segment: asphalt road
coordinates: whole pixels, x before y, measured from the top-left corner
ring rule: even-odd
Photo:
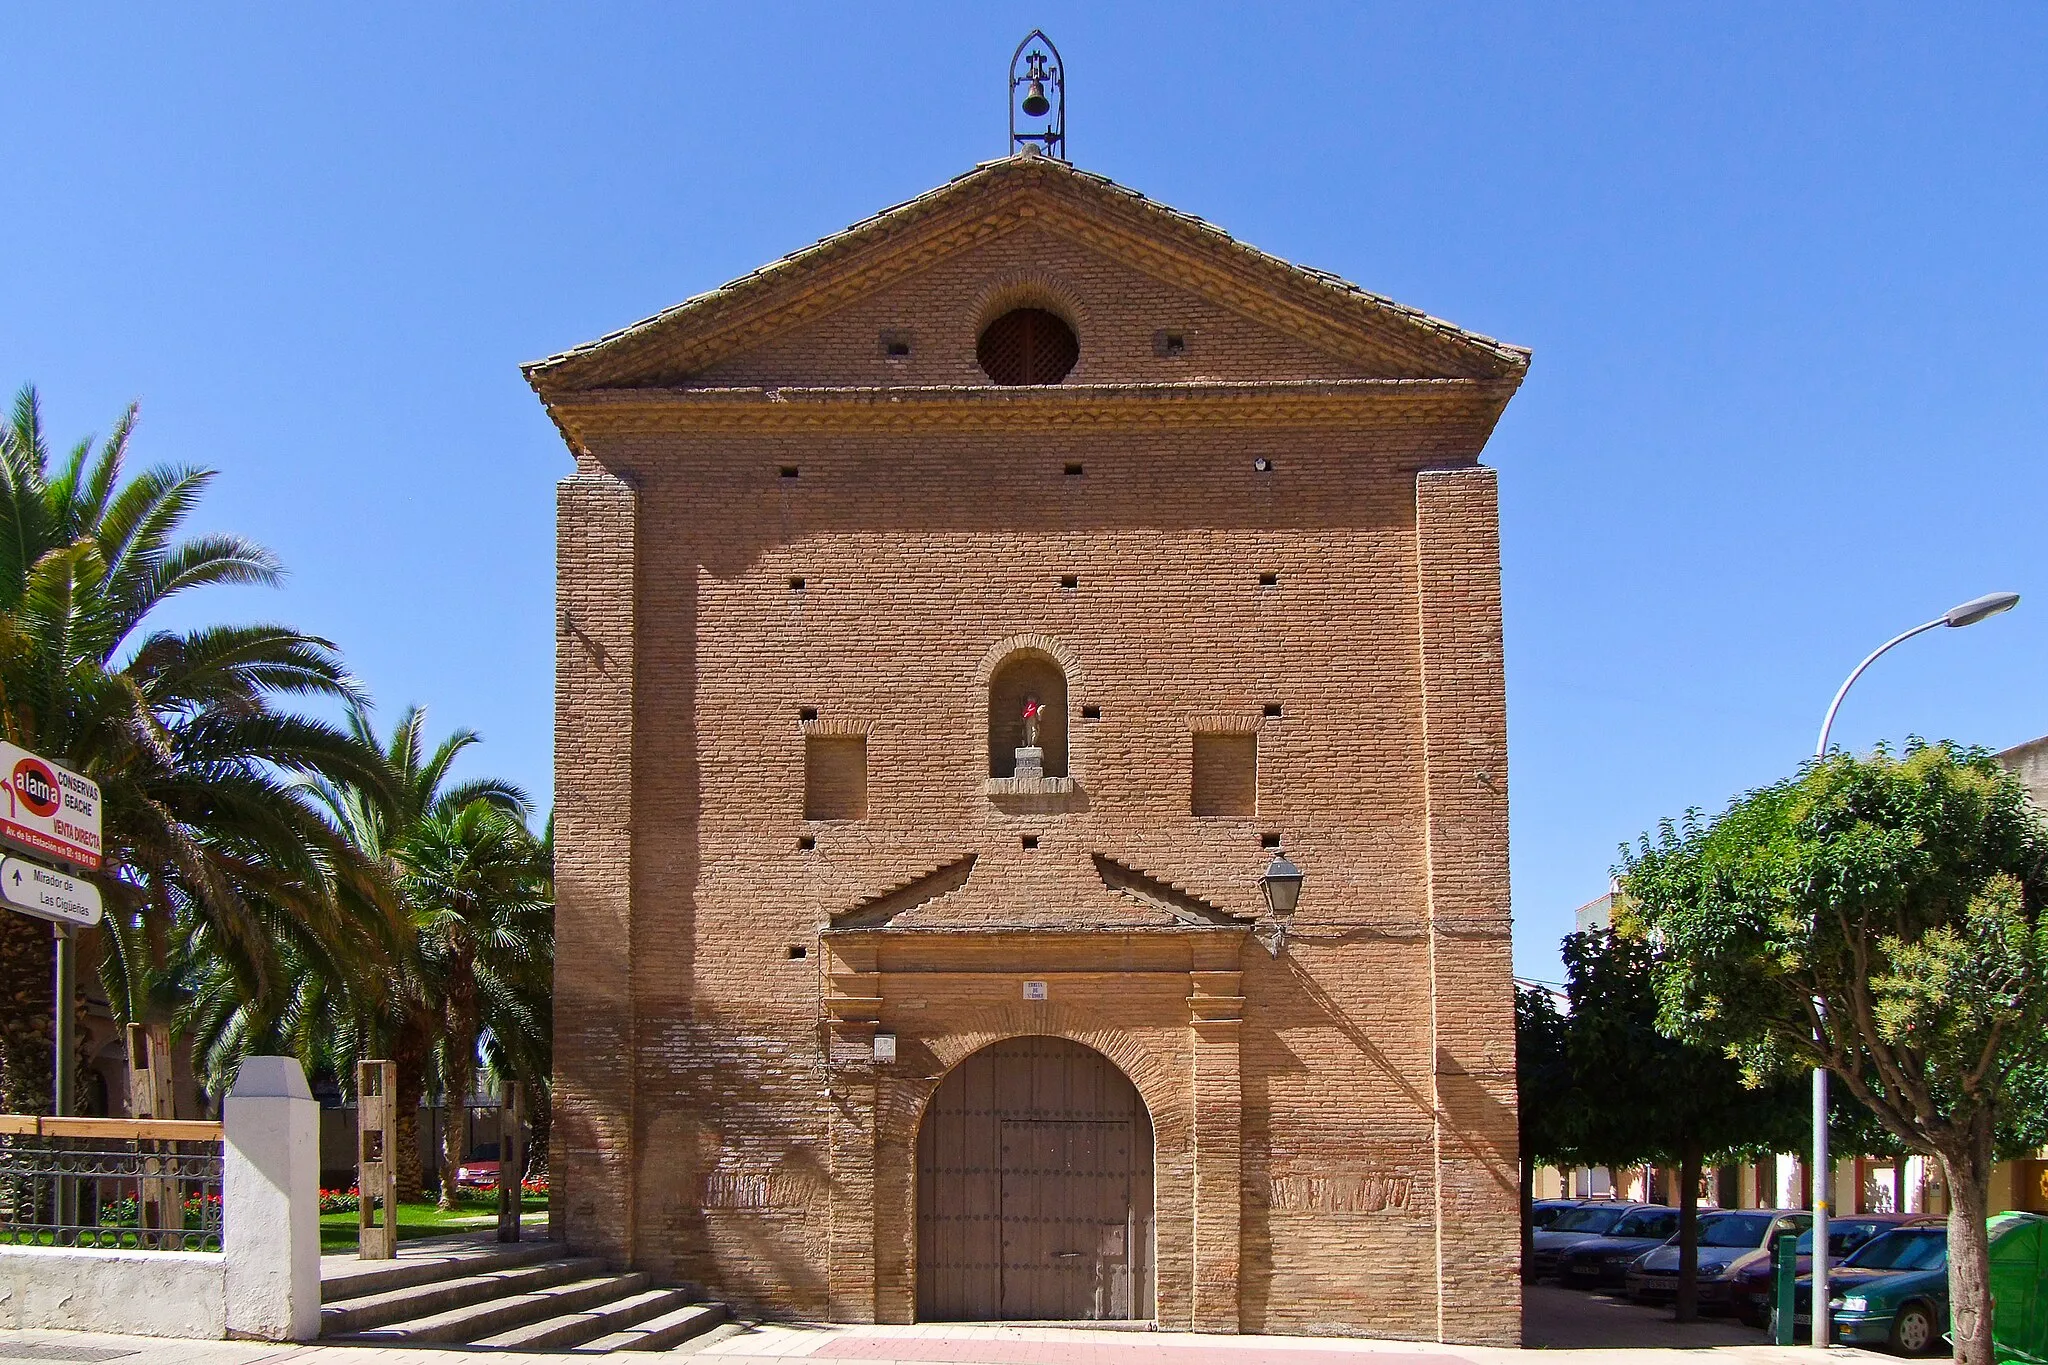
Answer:
[[[1731,1318],[1704,1318],[1683,1325],[1674,1321],[1669,1307],[1645,1307],[1614,1297],[1543,1283],[1523,1286],[1524,1347],[1544,1349],[1685,1348],[1768,1345],[1768,1336]]]

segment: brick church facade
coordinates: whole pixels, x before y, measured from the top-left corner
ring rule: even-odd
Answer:
[[[570,1243],[771,1317],[863,1321],[1136,1317],[1175,1330],[1373,1334],[1508,1345],[1519,1340],[1516,1114],[1508,902],[1506,761],[1495,475],[1478,457],[1526,369],[1528,354],[1244,246],[1214,227],[1040,154],[1001,159],[717,290],[527,370],[576,461],[559,490],[555,1220]],[[1280,851],[1307,877],[1291,924],[1267,909],[1259,878]]]

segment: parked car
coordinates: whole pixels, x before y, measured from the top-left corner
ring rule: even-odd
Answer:
[[[455,1179],[458,1188],[477,1189],[494,1189],[498,1183],[499,1163],[495,1160],[471,1160],[458,1166]]]
[[[1539,1231],[1547,1228],[1565,1211],[1582,1206],[1581,1201],[1565,1199],[1538,1200],[1531,1203],[1529,1218],[1532,1228]]]
[[[1783,1232],[1803,1233],[1812,1223],[1812,1215],[1801,1210],[1715,1210],[1700,1215],[1696,1253],[1698,1305],[1703,1312],[1726,1311],[1731,1307],[1734,1278],[1759,1259],[1767,1262],[1774,1237]],[[1627,1270],[1626,1289],[1631,1300],[1644,1303],[1669,1302],[1676,1297],[1680,1263],[1680,1247],[1676,1237],[1637,1259]]]
[[[1947,1231],[1945,1225],[1929,1223],[1896,1228],[1872,1240],[1830,1271],[1830,1336],[1836,1343],[1884,1347],[1898,1354],[1917,1355],[1937,1349],[1949,1330]],[[1989,1219],[1991,1294],[1997,1306],[1993,1321],[1994,1342],[2001,1357],[2048,1356],[2048,1215],[2006,1212]],[[1795,1296],[1796,1329],[1811,1337],[1811,1277],[1799,1281]]]
[[[1762,1329],[1770,1323],[1776,1289],[1776,1246],[1774,1242],[1769,1256],[1749,1262],[1732,1278],[1730,1308],[1745,1324]],[[1937,1218],[1913,1214],[1876,1213],[1831,1217],[1828,1232],[1830,1266],[1837,1265],[1872,1239],[1897,1227],[1941,1221]],[[1798,1238],[1796,1275],[1807,1275],[1812,1263],[1813,1233],[1810,1227]]]
[[[1530,1271],[1533,1277],[1539,1279],[1555,1275],[1562,1255],[1569,1247],[1583,1241],[1606,1235],[1628,1213],[1641,1207],[1658,1207],[1629,1203],[1610,1202],[1588,1204],[1562,1212],[1548,1227],[1534,1233]]]
[[[1616,1222],[1608,1233],[1579,1242],[1566,1248],[1559,1259],[1559,1280],[1568,1287],[1586,1289],[1623,1287],[1630,1263],[1677,1234],[1679,1210],[1655,1206],[1634,1209]]]

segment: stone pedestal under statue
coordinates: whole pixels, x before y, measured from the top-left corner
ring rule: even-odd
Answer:
[[[1018,778],[1040,778],[1044,776],[1043,762],[1045,753],[1041,747],[1034,746],[1018,747],[1015,753],[1015,761],[1014,776]]]

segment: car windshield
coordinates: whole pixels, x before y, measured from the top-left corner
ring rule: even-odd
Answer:
[[[1829,1245],[1831,1258],[1845,1256],[1892,1225],[1884,1223],[1865,1221],[1831,1221],[1829,1225]],[[1797,1240],[1797,1254],[1810,1255],[1813,1248],[1813,1231],[1809,1227]]]
[[[1620,1220],[1625,1210],[1610,1208],[1582,1208],[1570,1210],[1562,1214],[1550,1226],[1549,1231],[1570,1232],[1606,1233]]]
[[[1629,1213],[1616,1222],[1608,1235],[1617,1237],[1666,1239],[1676,1231],[1677,1214],[1673,1211],[1646,1208]]]
[[[1895,1271],[1940,1269],[1946,1266],[1946,1230],[1942,1228],[1896,1229],[1873,1240],[1844,1261],[1843,1265],[1875,1270]]]
[[[1711,1217],[1701,1220],[1698,1238],[1699,1245],[1705,1247],[1755,1247],[1760,1244],[1772,1221],[1769,1216],[1732,1214]]]

